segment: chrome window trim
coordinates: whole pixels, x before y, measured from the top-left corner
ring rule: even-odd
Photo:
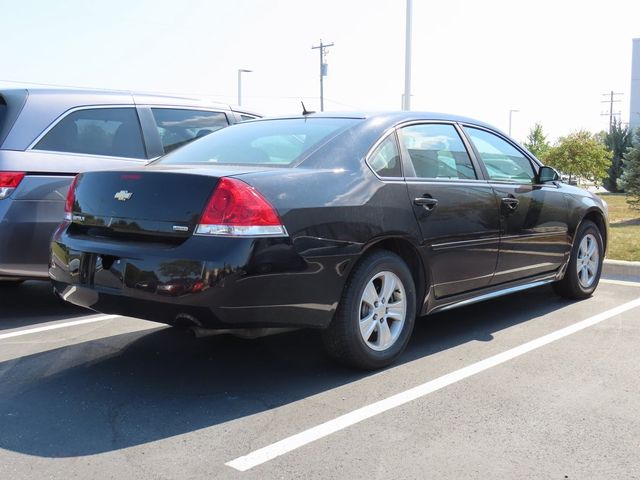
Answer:
[[[486,180],[482,179],[450,179],[440,178],[442,179],[435,178],[413,177],[406,177],[406,183],[411,184],[419,184],[432,183],[440,185],[467,185],[487,187],[493,187]]]

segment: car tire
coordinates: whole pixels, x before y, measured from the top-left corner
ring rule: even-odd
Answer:
[[[592,295],[598,285],[602,269],[604,253],[602,236],[596,225],[589,220],[585,220],[581,224],[576,235],[567,270],[563,279],[553,284],[555,292],[563,297],[573,299],[585,299]]]
[[[20,285],[25,281],[23,280],[0,280],[0,288],[3,287],[15,287]]]
[[[323,342],[328,355],[342,364],[363,369],[378,369],[393,363],[402,353],[408,344],[415,322],[416,298],[415,287],[412,275],[405,262],[396,254],[386,251],[375,251],[362,259],[356,266],[345,286],[341,300],[333,320],[329,327],[323,333]]]

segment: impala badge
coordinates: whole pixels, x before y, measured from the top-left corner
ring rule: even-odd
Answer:
[[[134,194],[125,190],[121,190],[114,195],[114,198],[120,201],[124,201],[129,200],[132,196]]]

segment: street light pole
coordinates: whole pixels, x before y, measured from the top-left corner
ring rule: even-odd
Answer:
[[[511,136],[512,128],[512,113],[518,113],[519,111],[520,110],[510,109],[509,112],[509,127],[508,132],[509,136]]]
[[[237,89],[238,97],[238,101],[237,103],[239,107],[241,104],[241,100],[242,96],[241,95],[242,73],[248,73],[252,72],[252,70],[244,69],[238,69],[238,85]]]
[[[406,27],[405,50],[405,84],[403,100],[403,110],[410,111],[411,89],[411,56],[412,24],[412,0],[406,0]]]

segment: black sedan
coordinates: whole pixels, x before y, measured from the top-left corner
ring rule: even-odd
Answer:
[[[248,334],[293,327],[320,328],[330,356],[361,368],[378,368],[395,361],[407,345],[416,317],[549,283],[563,296],[580,299],[591,295],[598,284],[607,240],[607,208],[604,202],[589,192],[561,183],[557,173],[496,129],[471,119],[433,113],[399,112],[369,115],[311,115],[253,121],[225,128],[138,169],[84,173],[76,177],[66,201],[66,219],[54,235],[49,273],[57,293],[66,301],[96,310],[204,330],[222,330]]]

